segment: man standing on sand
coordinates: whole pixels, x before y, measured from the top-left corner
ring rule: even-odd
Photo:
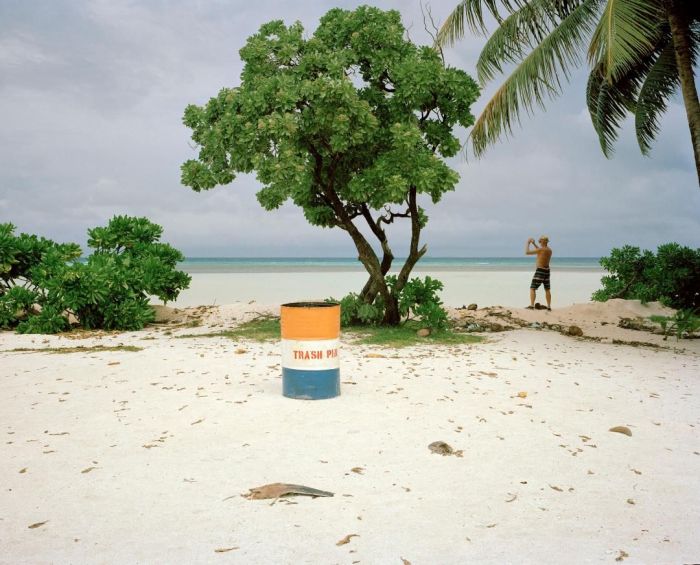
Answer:
[[[530,305],[526,308],[531,309],[535,309],[535,303],[536,291],[542,283],[544,287],[547,305],[547,310],[551,310],[550,275],[550,261],[552,254],[552,250],[548,245],[549,239],[546,235],[539,238],[539,247],[533,238],[528,239],[525,250],[525,255],[536,255],[536,271],[533,277],[530,289]],[[534,245],[534,249],[530,249],[530,245]]]

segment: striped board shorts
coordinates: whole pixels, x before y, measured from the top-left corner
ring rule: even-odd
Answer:
[[[537,268],[532,280],[530,288],[537,290],[542,283],[544,286],[545,290],[550,290],[550,268]]]

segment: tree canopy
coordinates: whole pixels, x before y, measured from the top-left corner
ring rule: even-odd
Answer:
[[[255,172],[262,186],[256,197],[266,210],[276,209],[288,200],[300,207],[310,224],[346,230],[356,246],[360,260],[371,276],[361,296],[369,304],[380,294],[388,310],[387,323],[397,322],[396,294],[404,287],[411,269],[427,249],[419,246],[420,232],[428,220],[417,199],[427,197],[435,204],[458,183],[458,175],[442,159],[456,155],[462,145],[452,131],[456,125],[467,127],[474,123],[470,108],[480,91],[474,80],[461,70],[445,66],[439,52],[429,46],[418,46],[408,40],[398,12],[363,6],[353,11],[334,9],[325,14],[313,35],[307,38],[300,23],[287,26],[281,21],[266,23],[239,52],[244,65],[239,87],[224,88],[204,106],[189,105],[183,118],[200,150],[197,158],[182,164],[182,183],[198,191],[233,182],[236,174]],[[397,284],[390,288],[384,279],[394,259],[384,227],[400,218],[411,222],[410,254],[399,275]],[[359,224],[365,224],[374,244],[364,236]],[[374,248],[381,248],[381,260]]]

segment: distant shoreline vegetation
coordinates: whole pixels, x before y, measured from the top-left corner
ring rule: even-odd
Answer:
[[[178,264],[178,268],[190,274],[203,273],[223,273],[298,272],[308,271],[313,272],[363,271],[363,266],[356,258],[350,257],[186,257],[184,261]],[[534,268],[534,261],[529,257],[425,257],[414,267],[418,271],[492,271],[530,270]],[[552,268],[561,271],[602,271],[599,257],[559,257],[552,260]]]

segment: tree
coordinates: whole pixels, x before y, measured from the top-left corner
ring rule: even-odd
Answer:
[[[305,39],[300,22],[287,27],[280,20],[266,23],[239,52],[244,64],[240,87],[223,89],[203,107],[191,105],[185,109],[184,123],[193,130],[192,138],[199,147],[198,158],[182,165],[182,183],[198,191],[232,182],[237,173],[255,171],[262,186],[256,197],[265,210],[277,209],[288,199],[301,208],[311,225],[344,229],[350,236],[370,277],[359,296],[368,305],[380,296],[386,308],[383,323],[393,325],[399,322],[398,296],[417,261],[426,253],[426,246],[420,246],[420,233],[428,220],[418,196],[427,196],[436,204],[445,192],[453,190],[459,176],[440,158],[456,155],[461,144],[451,131],[457,124],[467,127],[474,123],[470,108],[478,93],[477,85],[465,72],[445,66],[439,53],[429,46],[419,47],[404,38],[405,31],[398,12],[361,7],[354,11],[334,9],[325,14],[312,38]],[[410,250],[393,286],[385,280],[394,259],[385,227],[397,220],[411,222]]]
[[[505,64],[516,64],[515,68],[487,104],[470,134],[475,154],[480,155],[504,133],[512,133],[512,124],[518,120],[521,109],[531,113],[535,105],[543,107],[546,99],[560,95],[562,77],[568,80],[571,67],[580,64],[586,43],[590,71],[586,93],[588,108],[604,154],[609,158],[621,124],[628,112],[634,115],[637,140],[642,153],[647,155],[659,128],[659,120],[670,98],[680,87],[689,125],[699,184],[700,180],[700,108],[693,70],[700,48],[700,3],[696,0],[502,0],[500,9],[497,0],[462,0],[449,16],[438,33],[438,45],[450,45],[463,36],[466,26],[478,33],[486,34],[486,14],[493,16],[499,25],[482,50],[477,65],[478,78],[482,84],[492,80]]]

